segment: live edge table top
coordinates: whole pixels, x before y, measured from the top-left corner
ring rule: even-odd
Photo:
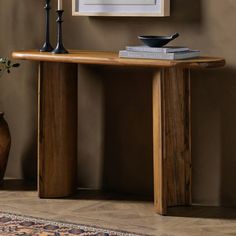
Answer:
[[[192,59],[182,60],[159,60],[141,59],[119,58],[118,53],[116,52],[92,51],[87,51],[69,50],[69,54],[55,54],[44,52],[40,52],[36,50],[26,50],[24,51],[16,51],[12,53],[12,57],[16,59],[25,60],[41,61],[54,62],[71,63],[84,64],[103,65],[126,66],[130,66],[153,67],[162,67],[160,68],[169,67],[196,68],[214,68],[221,67],[225,65],[225,61],[223,58],[213,57],[208,57],[206,56]]]

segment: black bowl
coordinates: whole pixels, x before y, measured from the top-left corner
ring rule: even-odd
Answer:
[[[179,35],[180,34],[176,33],[170,36],[138,36],[139,39],[146,45],[150,47],[162,47],[167,44],[171,41],[178,37]]]

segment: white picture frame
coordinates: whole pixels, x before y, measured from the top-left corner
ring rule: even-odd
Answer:
[[[151,17],[162,17],[170,15],[170,0],[72,0],[72,15],[75,16],[118,16]]]

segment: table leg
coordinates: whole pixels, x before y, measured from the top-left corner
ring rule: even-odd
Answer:
[[[189,70],[178,68],[170,68],[168,69],[161,69],[155,73],[153,80],[153,147],[154,169],[154,203],[156,212],[163,215],[167,213],[167,208],[170,206],[187,205],[191,204],[191,141],[190,118],[190,75]]]
[[[38,116],[38,181],[39,197],[44,198],[64,197],[73,194],[76,189],[77,147],[77,64],[46,62],[40,62],[39,75],[38,100],[39,105]]]

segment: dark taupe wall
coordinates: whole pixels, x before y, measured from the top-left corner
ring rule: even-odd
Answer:
[[[35,159],[36,151],[35,147],[36,143],[36,130],[37,92],[37,65],[29,62],[23,62],[21,67],[10,74],[3,77],[0,81],[0,110],[5,112],[5,117],[9,124],[12,138],[12,144],[8,166],[6,175],[10,177],[15,177],[32,176],[32,172],[35,172]],[[1,26],[0,41],[0,56],[5,57],[9,57],[11,53],[14,49],[25,49],[38,47],[41,41],[43,32],[43,20],[42,16],[43,12],[41,8],[41,1],[33,0],[24,0],[20,1],[8,0],[0,0],[0,22]]]
[[[236,205],[236,189],[234,184],[236,177],[236,141],[235,137],[236,125],[236,111],[234,107],[236,100],[236,59],[235,46],[236,28],[234,27],[236,6],[235,0],[201,0],[172,0],[172,16],[167,18],[139,18],[71,17],[71,1],[67,0],[65,6],[64,40],[67,48],[101,50],[118,50],[129,44],[130,45],[138,43],[136,36],[140,34],[169,34],[177,31],[182,35],[175,43],[179,45],[184,45],[201,50],[206,54],[226,57],[228,67],[218,70],[198,71],[192,72],[192,134],[193,176],[193,199],[196,203],[216,205],[222,204],[227,205]],[[25,155],[32,147],[32,139],[35,135],[36,100],[36,85],[35,78],[36,68],[33,63],[25,62],[17,73],[12,74],[12,78],[2,80],[0,88],[1,92],[0,101],[1,107],[5,112],[12,131],[13,142],[7,174],[11,176],[22,176],[22,165],[24,159],[32,155]],[[1,25],[0,53],[5,54],[15,49],[23,48],[39,47],[43,32],[43,18],[40,5],[42,1],[22,0],[18,3],[12,0],[1,0],[0,5],[0,19],[6,23]],[[89,175],[81,174],[78,181],[87,185],[97,184],[92,176],[94,174],[92,170]],[[96,90],[100,85],[92,81],[90,91]],[[147,89],[139,90],[141,96],[147,96]],[[33,168],[27,162],[25,170]],[[82,169],[86,168],[86,162]],[[3,42],[8,43],[5,47]]]

